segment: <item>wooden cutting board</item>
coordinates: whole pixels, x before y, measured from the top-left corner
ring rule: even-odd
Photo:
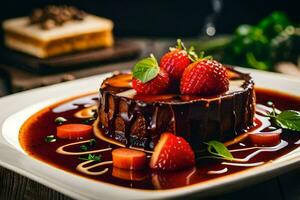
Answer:
[[[42,74],[46,74],[65,71],[78,69],[87,68],[92,65],[109,62],[122,60],[136,57],[140,54],[142,49],[139,44],[131,41],[124,41],[120,40],[115,43],[114,47],[108,48],[102,48],[69,54],[43,59],[38,58],[22,53],[6,48],[2,48],[0,51],[2,61],[12,67],[20,68],[33,73]]]

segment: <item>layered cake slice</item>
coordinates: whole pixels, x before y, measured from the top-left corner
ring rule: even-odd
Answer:
[[[254,83],[251,77],[247,74],[242,73],[230,67],[224,67],[215,61],[208,59],[197,59],[197,61],[190,61],[177,80],[173,69],[171,70],[161,62],[159,67],[154,58],[148,58],[141,61],[134,68],[132,73],[119,73],[103,81],[100,90],[100,101],[98,113],[98,118],[94,125],[96,136],[109,142],[121,145],[138,147],[152,150],[157,143],[162,133],[169,132],[182,137],[191,144],[192,148],[197,150],[204,148],[203,142],[212,140],[225,141],[232,139],[245,131],[253,125],[253,121],[255,109],[255,102]],[[154,66],[157,65],[158,69],[156,76],[149,81],[145,80],[151,78],[155,72],[154,68],[149,67],[149,63]],[[175,62],[171,62],[174,68],[178,69]],[[146,74],[146,77],[140,74]]]
[[[49,6],[42,9],[38,9],[34,10],[31,16],[17,18],[5,20],[3,23],[5,45],[10,48],[41,58],[45,58],[72,52],[101,47],[111,47],[113,44],[113,36],[112,32],[113,26],[113,22],[110,20],[85,13],[73,7],[63,6]]]

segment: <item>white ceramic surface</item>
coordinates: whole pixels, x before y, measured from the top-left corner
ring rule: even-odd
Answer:
[[[205,196],[258,182],[293,169],[300,166],[300,148],[271,163],[217,179],[177,189],[155,191],[131,189],[98,182],[75,175],[56,168],[28,156],[21,148],[18,141],[18,135],[19,129],[23,122],[30,116],[42,108],[65,98],[95,91],[97,91],[103,79],[111,74],[104,74],[87,78],[32,90],[8,96],[0,99],[0,122],[1,126],[0,139],[0,165],[32,179],[67,195],[77,199],[156,199],[180,197],[190,195]],[[251,73],[254,78],[257,87],[261,87],[273,89],[300,96],[300,81],[298,77],[286,76],[277,74],[246,69],[239,69],[242,71]]]

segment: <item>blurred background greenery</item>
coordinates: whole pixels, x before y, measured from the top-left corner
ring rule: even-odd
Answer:
[[[206,52],[206,54],[210,54],[224,63],[233,65],[237,65],[262,70],[275,71],[276,63],[283,61],[288,61],[297,65],[300,53],[300,29],[299,25],[291,21],[285,13],[277,11],[274,11],[268,16],[262,19],[256,25],[243,24],[239,25],[233,33],[232,35],[215,37],[216,38],[204,38],[200,41],[194,41],[190,44],[195,46],[198,51],[202,50]]]

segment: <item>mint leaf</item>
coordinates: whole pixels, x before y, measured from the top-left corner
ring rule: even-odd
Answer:
[[[80,148],[81,151],[88,151],[89,149],[97,144],[97,141],[94,139],[90,139],[88,145],[81,145]]]
[[[159,66],[157,61],[155,57],[151,54],[151,56],[147,58],[143,59],[137,63],[136,64],[133,69],[132,72],[134,77],[142,81],[142,83],[145,83],[153,79],[158,75],[159,71]]]
[[[233,159],[233,156],[232,155],[224,144],[220,142],[214,140],[207,142],[208,148],[208,152],[212,154],[226,159],[231,160]]]
[[[95,146],[97,143],[98,142],[94,139],[90,139],[89,144],[91,146]]]
[[[44,139],[46,143],[51,143],[56,141],[56,139],[54,135],[49,135],[44,138]]]
[[[88,149],[89,148],[85,145],[81,145],[80,148],[81,151],[87,151]]]
[[[296,131],[300,131],[300,112],[292,110],[287,110],[282,112],[275,117],[275,120],[276,124],[282,128],[291,130]]]
[[[77,159],[81,160],[90,161],[100,162],[101,160],[101,155],[98,156],[93,154],[88,154],[88,156],[86,157],[80,157]]]

